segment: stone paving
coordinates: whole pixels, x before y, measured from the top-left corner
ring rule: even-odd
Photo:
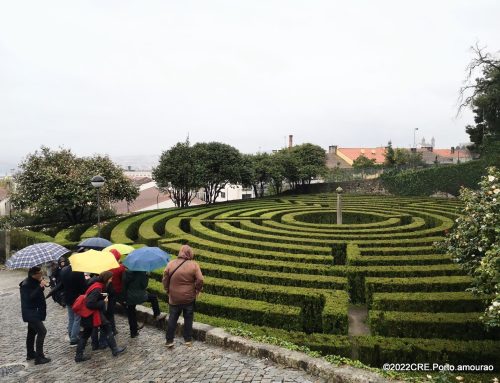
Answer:
[[[236,352],[195,341],[192,347],[184,347],[182,339],[177,339],[174,348],[170,350],[166,349],[164,333],[159,329],[145,327],[137,338],[130,339],[126,317],[117,316],[118,331],[117,340],[119,345],[127,345],[127,351],[119,357],[112,357],[110,350],[92,351],[89,344],[86,349],[86,354],[91,354],[92,360],[78,364],[74,362],[75,348],[70,348],[66,337],[67,317],[66,310],[49,299],[47,319],[45,323],[47,330],[45,345],[46,356],[52,358],[52,362],[36,367],[32,361],[26,363],[26,325],[21,318],[18,283],[25,277],[26,272],[0,270],[0,382],[7,382],[93,382],[164,382],[207,383],[211,382],[244,383],[325,382],[321,379],[310,375],[302,371],[281,367],[270,361],[242,355]]]

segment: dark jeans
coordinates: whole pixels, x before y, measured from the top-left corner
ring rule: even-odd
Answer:
[[[101,337],[106,338],[106,342],[108,336],[112,336],[112,330],[110,322],[102,325],[98,328],[94,327],[84,327],[82,331],[80,333],[80,338],[85,340],[85,343],[91,337],[94,332],[94,330],[96,334],[101,333]]]
[[[173,341],[177,324],[178,318],[182,312],[184,319],[184,329],[183,336],[185,341],[192,341],[192,331],[194,315],[195,301],[184,305],[169,305],[169,312],[168,325],[166,337],[167,341]]]
[[[92,347],[97,348],[101,346],[107,346],[108,344],[107,340],[107,336],[105,332],[102,327],[98,328],[94,327],[91,334],[91,339]]]
[[[29,356],[33,356],[35,352],[35,336],[36,338],[36,355],[40,357],[44,355],[43,347],[45,338],[47,331],[42,321],[29,321],[28,324],[28,329],[27,336],[26,340],[27,352]]]
[[[105,314],[107,318],[110,321],[112,328],[114,334],[116,332],[115,315],[115,309],[117,301],[117,298],[115,294],[113,294],[108,296],[109,298],[107,309]]]
[[[127,305],[127,311],[128,319],[130,330],[130,335],[136,335],[138,332],[137,314],[136,309],[136,305]],[[148,298],[147,301],[151,303],[153,311],[154,316],[157,316],[161,314],[160,310],[157,296],[152,294],[148,294]]]

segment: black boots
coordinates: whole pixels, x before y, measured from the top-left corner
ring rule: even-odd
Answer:
[[[26,359],[27,361],[34,360],[36,358],[37,354],[33,351],[34,352],[28,352],[27,355]]]
[[[115,339],[111,331],[107,336],[108,340],[108,345],[110,346],[113,356],[117,356],[122,353],[126,350],[126,347],[118,347]]]
[[[48,363],[52,360],[50,358],[46,358],[43,354],[40,356],[37,355],[35,359],[35,365],[44,364]]]
[[[90,359],[90,357],[88,356],[84,356],[84,351],[86,346],[87,340],[87,339],[80,338],[77,345],[76,353],[75,358],[75,362],[82,362]]]

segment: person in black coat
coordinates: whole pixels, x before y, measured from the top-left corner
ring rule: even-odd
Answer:
[[[51,289],[55,289],[61,282],[61,273],[62,269],[66,266],[66,260],[64,257],[60,257],[57,263],[53,263],[52,268],[52,272],[49,278],[50,280],[50,285]],[[54,301],[64,307],[66,307],[66,303],[64,299],[64,289],[58,289],[55,293],[53,292],[50,293]]]
[[[73,311],[72,306],[77,297],[85,293],[87,286],[85,276],[83,272],[73,272],[71,264],[62,268],[60,274],[60,281],[53,290],[52,289],[48,296],[56,294],[60,291],[64,291],[64,302],[66,305],[68,316],[68,335],[70,339],[70,345],[75,347],[78,343],[78,337],[80,329],[80,317]]]
[[[80,323],[83,328],[80,334],[80,338],[78,344],[75,357],[75,362],[82,362],[91,358],[83,355],[87,342],[91,335],[95,327],[101,327],[106,335],[108,344],[111,349],[113,356],[117,356],[125,351],[126,347],[118,347],[114,337],[110,321],[106,318],[105,311],[108,300],[106,290],[112,279],[112,272],[108,271],[103,271],[98,277],[94,283],[87,289],[86,294],[85,305],[88,310],[92,312],[89,316],[82,317]]]
[[[43,349],[45,336],[47,332],[43,322],[46,318],[46,303],[44,293],[46,284],[43,280],[43,275],[40,267],[35,266],[29,269],[27,278],[20,283],[21,308],[23,321],[28,323],[28,329],[26,341],[27,353],[27,360],[35,360],[35,365],[49,363],[51,359],[45,357]],[[35,350],[35,337],[36,339],[36,353]]]

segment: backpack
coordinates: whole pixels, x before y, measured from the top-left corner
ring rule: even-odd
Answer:
[[[81,317],[85,318],[88,317],[93,314],[95,310],[91,310],[87,308],[86,303],[86,295],[83,294],[78,296],[74,303],[73,302],[72,308],[75,313]]]

